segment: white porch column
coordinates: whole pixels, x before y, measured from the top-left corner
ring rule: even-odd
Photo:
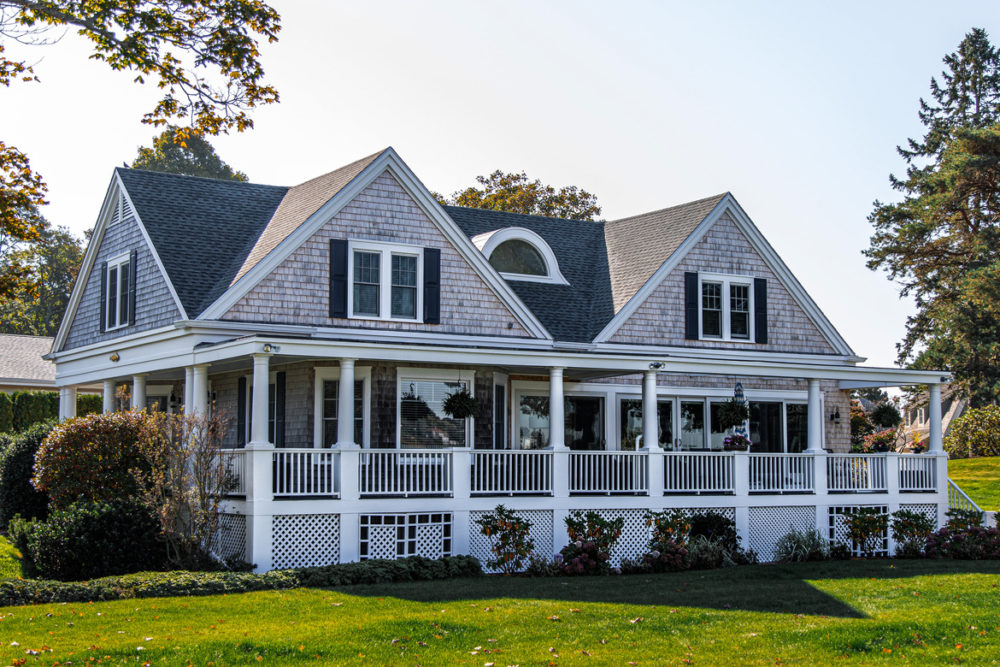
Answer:
[[[59,395],[59,420],[64,421],[76,417],[76,406],[77,392],[76,387],[61,387]]]
[[[645,449],[659,449],[658,433],[657,394],[657,371],[649,370],[644,373],[642,394],[643,426],[643,445]]]
[[[251,427],[251,441],[247,448],[270,448],[274,445],[268,441],[268,415],[269,359],[271,355],[266,353],[257,353],[252,355],[253,361],[253,381]],[[193,401],[198,401],[196,396]],[[197,383],[197,371],[195,377]]]
[[[116,385],[115,380],[111,379],[103,380],[103,398],[102,411],[105,413],[110,413],[115,411],[115,393]]]
[[[354,411],[355,359],[351,358],[341,358],[340,363],[340,370],[338,400],[338,409],[337,448],[359,448],[359,444],[354,442],[355,415]]]
[[[146,406],[146,375],[143,374],[133,375],[131,398],[131,408],[134,410],[143,410]]]
[[[183,404],[184,414],[191,414],[193,409],[192,399],[193,397],[193,383],[194,369],[190,365],[184,368],[185,374],[184,385]]]
[[[808,430],[807,451],[815,453],[823,451],[823,432],[825,423],[823,418],[821,398],[820,383],[819,379],[808,379],[808,406],[807,410]]]
[[[941,397],[941,385],[937,383],[929,384],[929,444],[928,451],[935,454],[943,452],[942,402]]]
[[[190,414],[196,414],[202,416],[208,414],[208,364],[195,365],[191,370],[192,381],[189,400],[190,400]],[[265,428],[264,433],[266,438],[267,393],[265,390],[264,394],[265,406],[263,414],[265,415]],[[264,386],[267,387],[266,374]]]
[[[564,431],[565,425],[564,408],[563,367],[550,368],[550,387],[549,420],[550,435],[549,439],[550,447],[555,450],[566,449]]]

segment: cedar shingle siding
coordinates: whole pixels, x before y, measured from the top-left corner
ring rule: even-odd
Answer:
[[[107,227],[92,270],[90,274],[63,349],[71,349],[168,325],[180,318],[180,313],[142,235],[134,216],[129,210],[122,221]],[[103,263],[133,249],[137,250],[137,265],[135,325],[105,333],[100,332],[101,288],[101,267]]]
[[[781,284],[729,217],[724,214],[612,337],[610,342],[632,344],[655,344],[710,348],[728,348],[822,354],[835,354],[833,347]],[[734,342],[686,340],[684,328],[684,273],[701,271],[767,278],[768,288],[768,344]]]

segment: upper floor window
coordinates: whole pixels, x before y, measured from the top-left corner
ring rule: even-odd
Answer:
[[[103,278],[102,327],[106,332],[124,327],[134,321],[135,269],[135,253],[121,255],[106,263]]]
[[[349,293],[351,301],[349,309],[350,317],[379,319],[416,321],[422,306],[422,296],[417,286],[421,284],[423,248],[399,245],[362,242],[352,242],[349,260],[351,267],[348,273],[351,277],[352,285]]]
[[[502,243],[494,249],[488,260],[495,268],[502,273],[543,276],[548,274],[544,260],[539,252],[527,242],[519,239],[513,239]]]
[[[699,302],[700,320],[700,337],[707,339],[735,340],[752,341],[751,323],[751,314],[753,310],[753,301],[752,279],[740,276],[726,276],[701,274],[700,279],[700,298]]]
[[[507,280],[515,280],[564,284],[569,284],[560,272],[557,259],[549,244],[538,234],[528,229],[519,227],[510,227],[479,235],[472,239],[474,243],[488,259],[491,265]]]

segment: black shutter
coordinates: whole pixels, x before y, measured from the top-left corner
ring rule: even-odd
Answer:
[[[329,313],[331,318],[344,318],[348,317],[347,308],[348,278],[347,274],[348,266],[348,240],[336,239],[330,239],[330,282]]]
[[[130,265],[129,263],[130,276],[128,306],[128,322],[129,326],[133,326],[135,322],[136,290],[137,264],[137,251],[133,249],[130,255]]]
[[[685,272],[684,276],[685,284],[685,338],[691,340],[696,340],[699,338],[698,305],[698,272]]]
[[[424,323],[433,324],[440,324],[440,262],[441,250],[436,248],[424,248],[423,255],[424,262],[423,275],[423,297]]]
[[[281,371],[276,373],[275,390],[275,420],[274,435],[276,447],[285,447],[285,397],[286,395],[285,372]]]
[[[100,318],[99,331],[103,333],[106,329],[107,313],[106,309],[107,303],[107,262],[103,262],[100,266],[101,275],[100,280],[101,291],[100,300]]]
[[[755,321],[755,343],[768,343],[767,312],[767,280],[764,278],[754,278],[754,299],[755,305],[754,309]]]
[[[237,416],[237,443],[238,447],[245,447],[246,443],[246,423],[247,401],[247,381],[246,377],[238,377]]]

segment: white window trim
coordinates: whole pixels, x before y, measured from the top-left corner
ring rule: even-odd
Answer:
[[[313,447],[317,449],[323,449],[322,437],[323,431],[323,381],[340,381],[340,367],[315,367],[314,396],[314,430]],[[371,367],[354,367],[354,381],[362,381],[363,419],[362,443],[357,443],[364,448],[370,448],[371,416]]]
[[[755,321],[754,278],[750,276],[698,272],[698,320],[699,340],[745,343],[754,343],[756,330]],[[721,298],[722,303],[721,322],[722,336],[706,336],[703,331],[703,283],[722,283]],[[749,287],[748,338],[735,338],[731,336],[731,312],[730,285],[745,285]]]
[[[521,227],[511,227],[474,236],[472,241],[483,253],[488,260],[496,248],[504,242],[512,240],[520,240],[527,243],[540,253],[546,266],[546,275],[537,275],[500,272],[501,276],[507,280],[569,285],[569,283],[561,273],[556,256],[547,242],[538,234],[528,229]]]
[[[423,247],[405,244],[357,240],[348,240],[348,259],[347,274],[348,278],[347,301],[347,313],[349,319],[363,320],[409,322],[423,322],[423,296],[424,272]],[[354,290],[354,255],[356,251],[380,253],[379,274],[379,315],[354,314],[353,294]],[[392,255],[416,256],[417,264],[415,317],[391,317],[392,270],[391,261]]]
[[[396,382],[396,449],[401,450],[401,408],[402,386],[405,380],[456,381],[468,383],[469,394],[475,395],[475,372],[470,370],[448,370],[429,368],[417,368],[397,367]],[[472,449],[474,445],[474,416],[465,419],[466,425],[465,446],[452,449]]]
[[[120,307],[121,271],[121,266],[129,266],[130,290],[131,286],[132,271],[130,265],[131,253],[127,252],[113,258],[107,262],[106,268],[104,301],[105,331],[108,332],[122,329],[128,326],[129,322],[129,315],[127,308],[123,319]],[[116,313],[118,321],[114,326],[109,326],[107,319],[109,311],[109,291],[111,287],[110,280],[110,273],[112,269],[117,267],[118,273],[116,301]],[[128,295],[126,298],[128,302]]]
[[[495,372],[493,375],[493,386],[492,393],[493,401],[492,408],[493,412],[492,417],[491,432],[494,450],[500,449],[503,450],[510,448],[511,439],[509,430],[506,426],[509,422],[510,400],[510,388],[509,375]],[[495,426],[497,421],[496,408],[496,388],[501,385],[504,389],[504,401],[503,408],[504,412],[502,421],[505,426],[506,436],[502,442],[497,443],[497,436]]]

